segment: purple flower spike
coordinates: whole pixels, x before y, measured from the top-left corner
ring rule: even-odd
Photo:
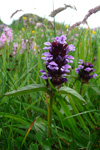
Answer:
[[[43,44],[47,46],[42,49],[47,50],[50,52],[46,52],[41,55],[43,55],[42,59],[45,60],[46,70],[47,68],[47,73],[43,70],[40,71],[42,74],[41,78],[45,79],[47,83],[47,86],[49,86],[48,77],[53,85],[54,86],[58,86],[60,87],[62,83],[67,82],[68,82],[68,79],[66,77],[62,77],[67,75],[65,74],[70,72],[70,70],[68,70],[72,67],[69,65],[68,64],[68,63],[72,63],[74,58],[73,56],[69,55],[68,54],[69,51],[75,51],[75,47],[73,45],[69,45],[66,43],[66,39],[67,39],[65,35],[63,35],[59,37],[55,37],[53,42],[52,43],[48,42],[46,42]]]
[[[79,78],[82,82],[87,83],[88,83],[90,79],[94,78],[98,75],[97,74],[93,74],[91,75],[89,74],[93,72],[96,70],[92,68],[94,67],[91,63],[87,62],[83,62],[83,60],[82,59],[78,60],[81,61],[79,63],[81,64],[77,66],[79,67],[75,69],[75,71],[79,76]]]

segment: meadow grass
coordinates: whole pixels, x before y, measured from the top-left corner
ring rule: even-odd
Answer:
[[[21,23],[17,22],[8,27],[13,28],[13,41],[8,44],[7,43],[1,48],[0,53],[0,119],[0,149],[3,150],[53,150],[59,149],[64,150],[76,150],[81,149],[92,150],[96,149],[99,150],[100,146],[100,141],[99,137],[100,133],[100,41],[100,29],[96,29],[95,35],[90,28],[85,29],[81,28],[76,28],[70,31],[69,35],[67,35],[68,32],[65,24],[55,23],[55,27],[54,30],[45,18],[42,22],[46,28],[42,27],[37,27],[36,24],[32,24],[27,22],[23,24],[24,20],[23,19]],[[20,95],[16,96],[5,96],[5,93],[23,88],[25,86],[33,84],[37,84],[46,85],[46,82],[41,78],[41,74],[38,70],[45,69],[44,64],[42,57],[44,42],[49,41],[51,42],[55,36],[60,36],[63,34],[67,36],[68,44],[72,43],[75,47],[75,53],[70,52],[74,58],[70,74],[67,74],[68,82],[63,84],[62,87],[66,87],[66,93],[60,94],[60,89],[58,95],[53,101],[52,116],[52,123],[51,127],[52,132],[52,136],[48,138],[48,128],[47,113],[49,110],[49,98],[48,94],[38,91],[33,93]],[[96,79],[91,79],[88,84],[84,84],[82,85],[75,71],[78,66],[79,59],[83,59],[84,62],[90,62],[94,65],[97,75]],[[32,50],[31,51],[28,44],[27,47],[21,54],[20,50],[22,49],[22,39],[28,40],[32,37],[34,37]],[[68,87],[73,89],[83,97],[86,102],[85,105],[83,102],[79,101],[78,96],[73,95],[73,93],[68,92]],[[13,53],[13,43],[18,43],[18,48],[15,55]]]

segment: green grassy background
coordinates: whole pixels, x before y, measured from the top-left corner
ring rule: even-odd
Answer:
[[[68,29],[65,24],[54,23],[54,30],[48,20],[41,18],[35,15],[31,15],[31,16],[27,16],[26,22],[24,25],[22,17],[18,21],[14,21],[10,27],[13,31],[13,42],[9,43],[9,47],[6,43],[0,51],[0,149],[3,150],[54,150],[58,149],[59,150],[76,150],[80,149],[93,150],[99,150],[100,146],[100,138],[99,140],[100,132],[100,29],[97,27],[95,35],[90,28],[85,29],[81,28],[76,28],[70,31],[68,36]],[[55,99],[53,102],[53,108],[52,131],[52,138],[48,138],[47,131],[47,112],[48,108],[49,98],[47,94],[42,92],[36,92],[19,96],[12,96],[8,97],[4,95],[5,93],[22,88],[24,86],[31,84],[42,84],[46,85],[45,81],[41,79],[39,71],[45,67],[43,63],[42,57],[44,42],[49,41],[51,42],[55,36],[59,36],[65,34],[67,37],[68,44],[73,44],[75,47],[75,52],[71,53],[74,57],[74,62],[75,63],[71,64],[72,68],[70,73],[67,77],[68,79],[68,83],[61,85],[72,88],[80,93],[81,84],[79,80],[77,80],[77,76],[75,72],[75,68],[77,68],[79,59],[82,59],[86,62],[91,62],[94,66],[95,70],[98,75],[95,79],[91,79],[89,84],[85,84],[83,85],[81,94],[87,103],[85,105],[76,98],[68,94],[64,94],[60,97]],[[20,53],[21,47],[21,43],[22,39],[29,39],[33,36],[34,38],[34,47],[32,51],[33,52],[29,51],[29,46],[22,54]],[[16,55],[13,55],[13,43],[18,43],[18,50]],[[41,21],[45,27],[36,27],[36,23]],[[29,22],[30,17],[34,18],[35,25],[30,23]],[[36,16],[38,19],[36,21]]]

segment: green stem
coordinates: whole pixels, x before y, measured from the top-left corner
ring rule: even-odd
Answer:
[[[50,97],[50,100],[48,113],[48,137],[51,137],[51,130],[52,118],[52,107],[53,101],[53,97]]]
[[[82,91],[83,85],[85,83],[81,82],[80,92],[80,96],[82,93]]]

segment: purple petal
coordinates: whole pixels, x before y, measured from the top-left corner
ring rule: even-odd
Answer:
[[[65,39],[66,41],[66,37],[67,36],[63,35],[61,37],[60,35],[59,42],[61,44],[62,44],[66,43]]]
[[[41,55],[48,56],[53,56],[48,52],[46,52]]]
[[[64,67],[68,69],[69,68],[71,68],[71,66],[67,64],[62,67]]]
[[[42,57],[43,60],[48,61],[50,61],[54,58],[52,56],[48,57],[50,56],[46,57]]]
[[[51,49],[51,47],[44,47],[43,50]]]
[[[94,78],[99,75],[96,74],[93,74],[92,77]]]
[[[62,83],[67,82],[68,82],[68,79],[63,77],[61,79]]]
[[[91,70],[90,66],[89,68],[88,66],[85,70],[84,68],[85,71],[90,72]]]
[[[70,55],[66,57],[69,59],[74,59],[74,57]]]
[[[55,37],[55,40],[58,41],[59,39],[59,37]]]
[[[67,49],[68,53],[70,51],[75,51],[75,48],[72,44],[67,46]]]
[[[45,42],[44,45],[46,45],[50,46],[52,44],[49,42]]]
[[[57,67],[54,67],[54,66],[49,65],[47,66],[50,70],[55,71],[56,71],[60,68]]]
[[[43,55],[46,57],[42,57],[43,60],[48,61],[53,59],[53,56],[48,52],[46,52],[41,55]]]
[[[53,61],[51,62],[50,62],[48,66],[47,66],[50,70],[55,71],[59,69],[57,64]]]
[[[45,74],[44,74],[40,77],[46,80],[49,78],[50,79],[52,79],[51,75],[50,77],[49,75],[47,79],[47,75]]]
[[[75,71],[78,75],[80,71],[79,72],[79,68],[76,68]]]
[[[73,63],[73,61],[71,60],[69,60],[69,63]]]
[[[80,58],[78,63],[83,63],[83,60],[81,59]]]
[[[39,72],[44,73],[45,71],[44,70],[40,70]]]
[[[83,62],[83,60],[81,59],[78,60],[81,62]]]
[[[46,80],[49,78],[49,79],[53,79],[52,78],[50,74],[45,72],[44,70],[40,70],[40,72],[42,72],[44,74],[40,77]]]
[[[71,72],[67,69],[72,67],[71,66],[67,64],[61,67],[61,71],[63,71],[68,73]]]
[[[84,67],[85,66],[79,65],[78,64],[79,69],[83,69]]]
[[[48,64],[54,66],[59,66],[53,61]]]

